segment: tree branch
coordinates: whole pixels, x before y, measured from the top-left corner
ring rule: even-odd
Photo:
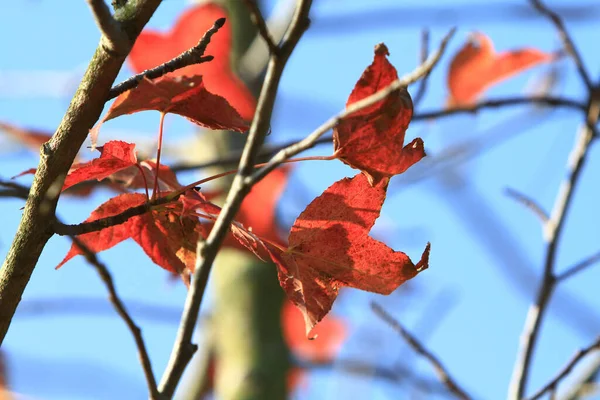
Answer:
[[[150,399],[155,400],[160,398],[157,387],[156,380],[154,376],[150,359],[140,328],[137,326],[128,312],[124,304],[117,293],[112,277],[107,267],[97,258],[96,254],[75,236],[70,236],[73,242],[82,252],[87,261],[97,272],[109,292],[109,300],[130,331],[134,339],[137,349],[139,358],[143,369],[150,395]]]
[[[111,86],[120,70],[126,55],[108,51],[101,43],[97,49],[79,86],[61,122],[51,140],[42,147],[41,157],[17,232],[0,271],[0,343],[4,340],[12,318],[41,253],[46,243],[53,233],[49,228],[48,220],[53,220],[57,202],[64,179],[89,131],[100,116]],[[162,0],[139,0],[120,7],[114,16],[132,44]]]
[[[95,21],[103,36],[101,40],[106,42],[105,45],[109,51],[114,52],[120,55],[127,55],[130,49],[132,44],[126,34],[122,31],[119,23],[113,17],[107,5],[104,0],[87,0],[88,3],[93,13]]]
[[[540,220],[544,224],[548,221],[549,217],[547,213],[539,204],[529,197],[522,193],[521,193],[514,189],[510,188],[505,188],[505,194],[511,198],[518,202],[527,208],[535,214]]]
[[[107,100],[113,99],[121,94],[138,86],[139,82],[146,78],[151,79],[155,79],[168,73],[194,64],[198,64],[211,61],[213,60],[213,56],[204,56],[204,53],[212,37],[226,22],[226,18],[219,18],[214,24],[203,36],[195,46],[187,50],[176,57],[154,68],[142,72],[118,84],[110,90]]]
[[[260,35],[266,43],[269,50],[270,54],[277,54],[279,49],[268,29],[268,28],[261,11],[258,6],[256,0],[244,0],[244,2],[248,8],[250,13],[251,18],[257,29]]]
[[[578,273],[592,266],[600,261],[600,252],[598,252],[572,266],[568,268],[563,272],[556,276],[556,281],[559,282],[565,280]]]
[[[579,362],[583,358],[590,353],[594,351],[600,350],[600,336],[591,345],[578,351],[566,365],[560,371],[554,378],[543,387],[530,397],[529,400],[536,400],[542,397],[545,393],[556,389],[561,380],[565,378]]]
[[[583,60],[564,24],[562,20],[558,15],[543,4],[541,0],[531,0],[533,7],[541,13],[550,19],[555,26],[558,32],[564,48],[566,52],[570,55],[574,62],[581,78],[589,91],[591,91],[594,86],[584,65]]]
[[[395,319],[378,304],[372,301],[371,307],[374,312],[397,332],[401,336],[402,336],[413,349],[416,352],[431,363],[438,377],[443,384],[447,386],[448,390],[457,397],[464,400],[468,400],[472,398],[462,389],[450,375],[447,370],[437,358],[436,356],[429,351],[409,332]]]
[[[429,29],[423,29],[421,33],[421,48],[419,62],[421,64],[425,63],[429,54],[429,50],[430,34]],[[424,96],[427,88],[427,84],[430,73],[427,73],[420,82],[419,86],[413,100],[414,108],[417,108]]]
[[[543,224],[544,238],[547,244],[543,275],[537,294],[535,302],[529,309],[521,338],[521,344],[514,367],[509,389],[509,399],[517,400],[523,398],[525,393],[534,352],[539,335],[542,322],[557,282],[555,271],[556,253],[571,202],[573,198],[574,190],[579,181],[591,143],[595,135],[592,127],[598,122],[600,107],[600,99],[597,90],[590,91],[585,123],[581,127],[575,144],[570,155],[567,167],[566,176],[560,186],[550,218]]]
[[[257,108],[240,161],[238,172],[235,177],[223,208],[205,243],[198,243],[197,260],[191,288],[186,299],[183,316],[171,356],[160,385],[159,389],[161,393],[168,397],[172,396],[185,368],[193,354],[193,348],[191,340],[213,261],[235,215],[244,197],[248,193],[250,188],[243,183],[252,172],[256,157],[269,129],[274,104],[280,80],[285,66],[296,45],[309,24],[308,14],[312,4],[312,0],[298,0],[296,10],[288,31],[284,37],[281,45],[276,53],[271,54],[266,76],[258,101]]]

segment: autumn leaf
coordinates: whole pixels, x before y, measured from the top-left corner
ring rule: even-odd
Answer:
[[[454,57],[450,65],[447,80],[450,96],[448,103],[451,106],[471,105],[490,87],[539,64],[554,61],[559,57],[556,53],[548,53],[532,48],[525,48],[497,53],[490,38],[481,32],[474,32],[465,44]]]
[[[46,142],[50,140],[52,136],[52,132],[34,129],[24,128],[11,124],[3,122],[0,122],[0,130],[15,141],[20,143],[31,150],[39,152],[41,146]]]
[[[377,103],[361,110],[340,122],[334,131],[334,155],[349,166],[362,170],[373,186],[381,181],[394,175],[402,173],[415,163],[425,156],[423,142],[419,137],[404,147],[405,133],[413,114],[413,105],[410,95],[407,90],[403,88]],[[347,101],[348,106],[388,86],[398,78],[397,72],[387,59],[389,53],[387,48],[383,43],[376,46],[374,61],[363,73]]]
[[[201,76],[193,77],[164,77],[153,80],[144,78],[137,87],[122,94],[114,101],[105,117],[91,130],[92,143],[96,143],[98,132],[102,124],[107,121],[123,115],[148,110],[155,110],[164,113],[172,113],[180,115],[201,126],[212,129],[223,129],[243,132],[247,130],[249,126],[242,118],[234,108],[230,106],[226,99],[207,90]]]
[[[100,157],[92,160],[88,162],[74,165],[70,170],[65,180],[62,191],[81,182],[94,179],[100,181],[117,172],[137,164],[137,160],[135,152],[135,145],[121,141],[109,141],[103,146],[97,148],[101,153]]]
[[[198,236],[197,221],[189,217],[182,217],[171,211],[153,210],[144,214],[133,217],[121,224],[105,228],[99,231],[84,234],[77,237],[90,250],[96,253],[106,250],[129,238],[134,239],[154,263],[171,272],[183,275],[193,271],[193,265],[190,261],[190,247],[194,244],[194,254]],[[110,199],[95,210],[85,222],[89,222],[119,214],[130,208],[142,205],[147,201],[146,196],[138,193],[126,193]],[[56,268],[59,268],[72,258],[83,253],[74,243],[66,256]],[[192,270],[188,269],[192,266]]]
[[[429,244],[425,248],[420,261],[415,265],[406,254],[392,249],[385,244],[370,237],[369,233],[379,215],[386,195],[387,183],[382,181],[373,187],[362,173],[350,178],[345,178],[335,183],[309,204],[296,220],[289,235],[289,246],[284,252],[269,246],[273,261],[277,264],[279,281],[287,296],[303,313],[307,335],[311,336],[314,327],[329,311],[341,287],[347,286],[382,294],[389,294],[406,281],[428,266]]]
[[[197,44],[204,34],[214,23],[219,18],[227,17],[225,10],[216,4],[206,3],[189,8],[183,13],[176,22],[171,31],[163,33],[148,29],[143,31],[137,39],[129,55],[128,61],[131,68],[137,73],[153,68],[175,57]],[[224,97],[239,113],[246,120],[251,120],[257,103],[250,91],[231,69],[232,34],[230,22],[226,22],[224,26],[213,36],[206,52],[215,57],[211,62],[197,64],[172,72],[167,76],[187,76],[202,75],[208,91]]]

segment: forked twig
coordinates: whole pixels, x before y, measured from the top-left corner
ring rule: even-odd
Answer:
[[[256,0],[244,0],[244,2],[248,8],[250,13],[251,18],[257,29],[260,35],[266,43],[269,50],[270,54],[275,55],[278,53],[279,49],[268,29],[266,22],[263,16],[261,11],[258,6]]]
[[[116,97],[123,93],[136,87],[144,78],[155,79],[160,77],[168,73],[195,64],[212,61],[213,56],[204,56],[204,53],[212,37],[226,22],[226,18],[219,18],[209,30],[205,32],[203,36],[195,46],[185,51],[178,56],[154,68],[142,72],[116,85],[110,89],[107,101]]]
[[[109,50],[123,55],[127,54],[131,46],[130,40],[122,29],[118,21],[115,20],[104,0],[87,0],[88,3],[93,13],[95,21],[102,34],[107,46]]]
[[[529,400],[536,400],[541,398],[546,393],[556,389],[560,382],[560,381],[564,379],[580,361],[582,359],[591,352],[600,350],[600,337],[598,337],[591,345],[578,351],[571,359],[559,372],[554,378],[543,387],[530,397]]]
[[[472,398],[463,390],[451,376],[447,370],[435,355],[434,355],[428,350],[409,332],[394,318],[388,313],[378,304],[372,301],[371,306],[372,310],[401,336],[405,339],[410,346],[420,355],[429,361],[433,367],[441,382],[447,387],[450,392],[458,398],[465,400],[468,400]]]

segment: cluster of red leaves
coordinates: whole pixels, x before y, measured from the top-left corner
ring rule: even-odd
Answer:
[[[452,59],[447,77],[447,83],[450,94],[448,105],[453,106],[471,105],[490,87],[535,66],[556,60],[560,54],[543,52],[534,48],[526,48],[502,52],[496,52],[490,38],[483,33],[475,32]]]

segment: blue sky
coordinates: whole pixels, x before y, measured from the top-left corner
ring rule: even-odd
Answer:
[[[550,210],[582,117],[575,111],[510,108],[411,124],[406,139],[422,136],[431,157],[457,145],[489,147],[485,153],[459,164],[445,167],[428,178],[410,182],[423,168],[392,180],[387,200],[373,235],[416,259],[428,240],[432,243],[430,269],[416,277],[410,295],[383,297],[351,290],[342,295],[333,311],[351,321],[350,336],[340,355],[386,365],[412,357],[402,341],[370,312],[369,301],[376,298],[407,326],[413,328],[448,367],[464,387],[479,398],[492,399],[505,397],[527,308],[534,294],[545,250],[539,222],[529,211],[503,194],[507,186],[525,193]],[[460,11],[443,19],[434,12],[440,1],[346,1],[342,11],[338,1],[316,1],[312,26],[293,55],[283,77],[270,138],[274,142],[303,137],[343,107],[354,84],[373,57],[373,46],[384,41],[400,74],[411,71],[418,61],[420,28],[430,26],[432,48],[453,24],[460,28],[429,82],[427,94],[416,112],[442,108],[446,94],[445,77],[449,61],[471,30],[486,32],[499,50],[528,46],[550,51],[560,46],[554,29],[543,17],[511,20],[486,14],[474,0],[450,3]],[[95,272],[78,257],[57,272],[53,268],[64,257],[71,243],[57,236],[49,242],[30,282],[3,348],[7,352],[12,388],[28,398],[65,399],[145,398],[145,385],[131,336],[105,300],[106,292]],[[0,53],[0,120],[50,130],[56,127],[100,36],[84,1],[72,2],[60,9],[54,1],[33,0],[1,3]],[[170,351],[186,291],[181,285],[175,284],[132,243],[124,243],[100,256],[112,270],[119,290],[143,329],[157,376],[162,373]],[[577,348],[588,344],[600,331],[599,268],[590,268],[559,287],[544,326],[532,372],[530,390],[546,382]],[[600,191],[597,182],[600,164],[597,146],[592,149],[572,206],[557,258],[559,271],[598,251]],[[280,208],[283,223],[289,225],[308,202],[336,180],[356,172],[338,162],[309,162],[296,169]],[[379,383],[372,377],[348,379],[341,374],[316,373],[310,385],[298,392],[297,398],[382,398],[412,393]],[[100,137],[145,142],[154,140],[159,114],[148,112],[107,123]],[[600,7],[596,6],[579,20],[566,20],[594,79],[600,64],[596,39]],[[76,224],[112,194],[102,190],[86,201],[62,197],[58,208],[61,218]],[[8,147],[1,137],[0,166],[5,179],[37,164],[37,154]],[[2,225],[0,232],[0,257],[5,255],[20,219],[21,200],[1,199]],[[499,98],[519,94],[548,68],[539,67],[489,91],[486,98]],[[584,101],[584,90],[571,63],[564,61],[559,64],[562,78],[557,93]],[[185,1],[165,0],[149,25],[166,30],[186,5]],[[196,129],[182,118],[168,116],[165,132],[171,143],[185,143]],[[308,153],[328,155],[332,148],[324,145]],[[161,314],[144,312],[143,305],[157,306]],[[429,375],[429,365],[418,361],[417,370]],[[405,6],[406,18],[388,11]],[[572,2],[551,2],[551,6],[567,6]],[[343,24],[345,17],[354,18],[354,25]],[[119,78],[126,78],[132,72],[124,68]],[[507,5],[526,7],[514,0]]]

